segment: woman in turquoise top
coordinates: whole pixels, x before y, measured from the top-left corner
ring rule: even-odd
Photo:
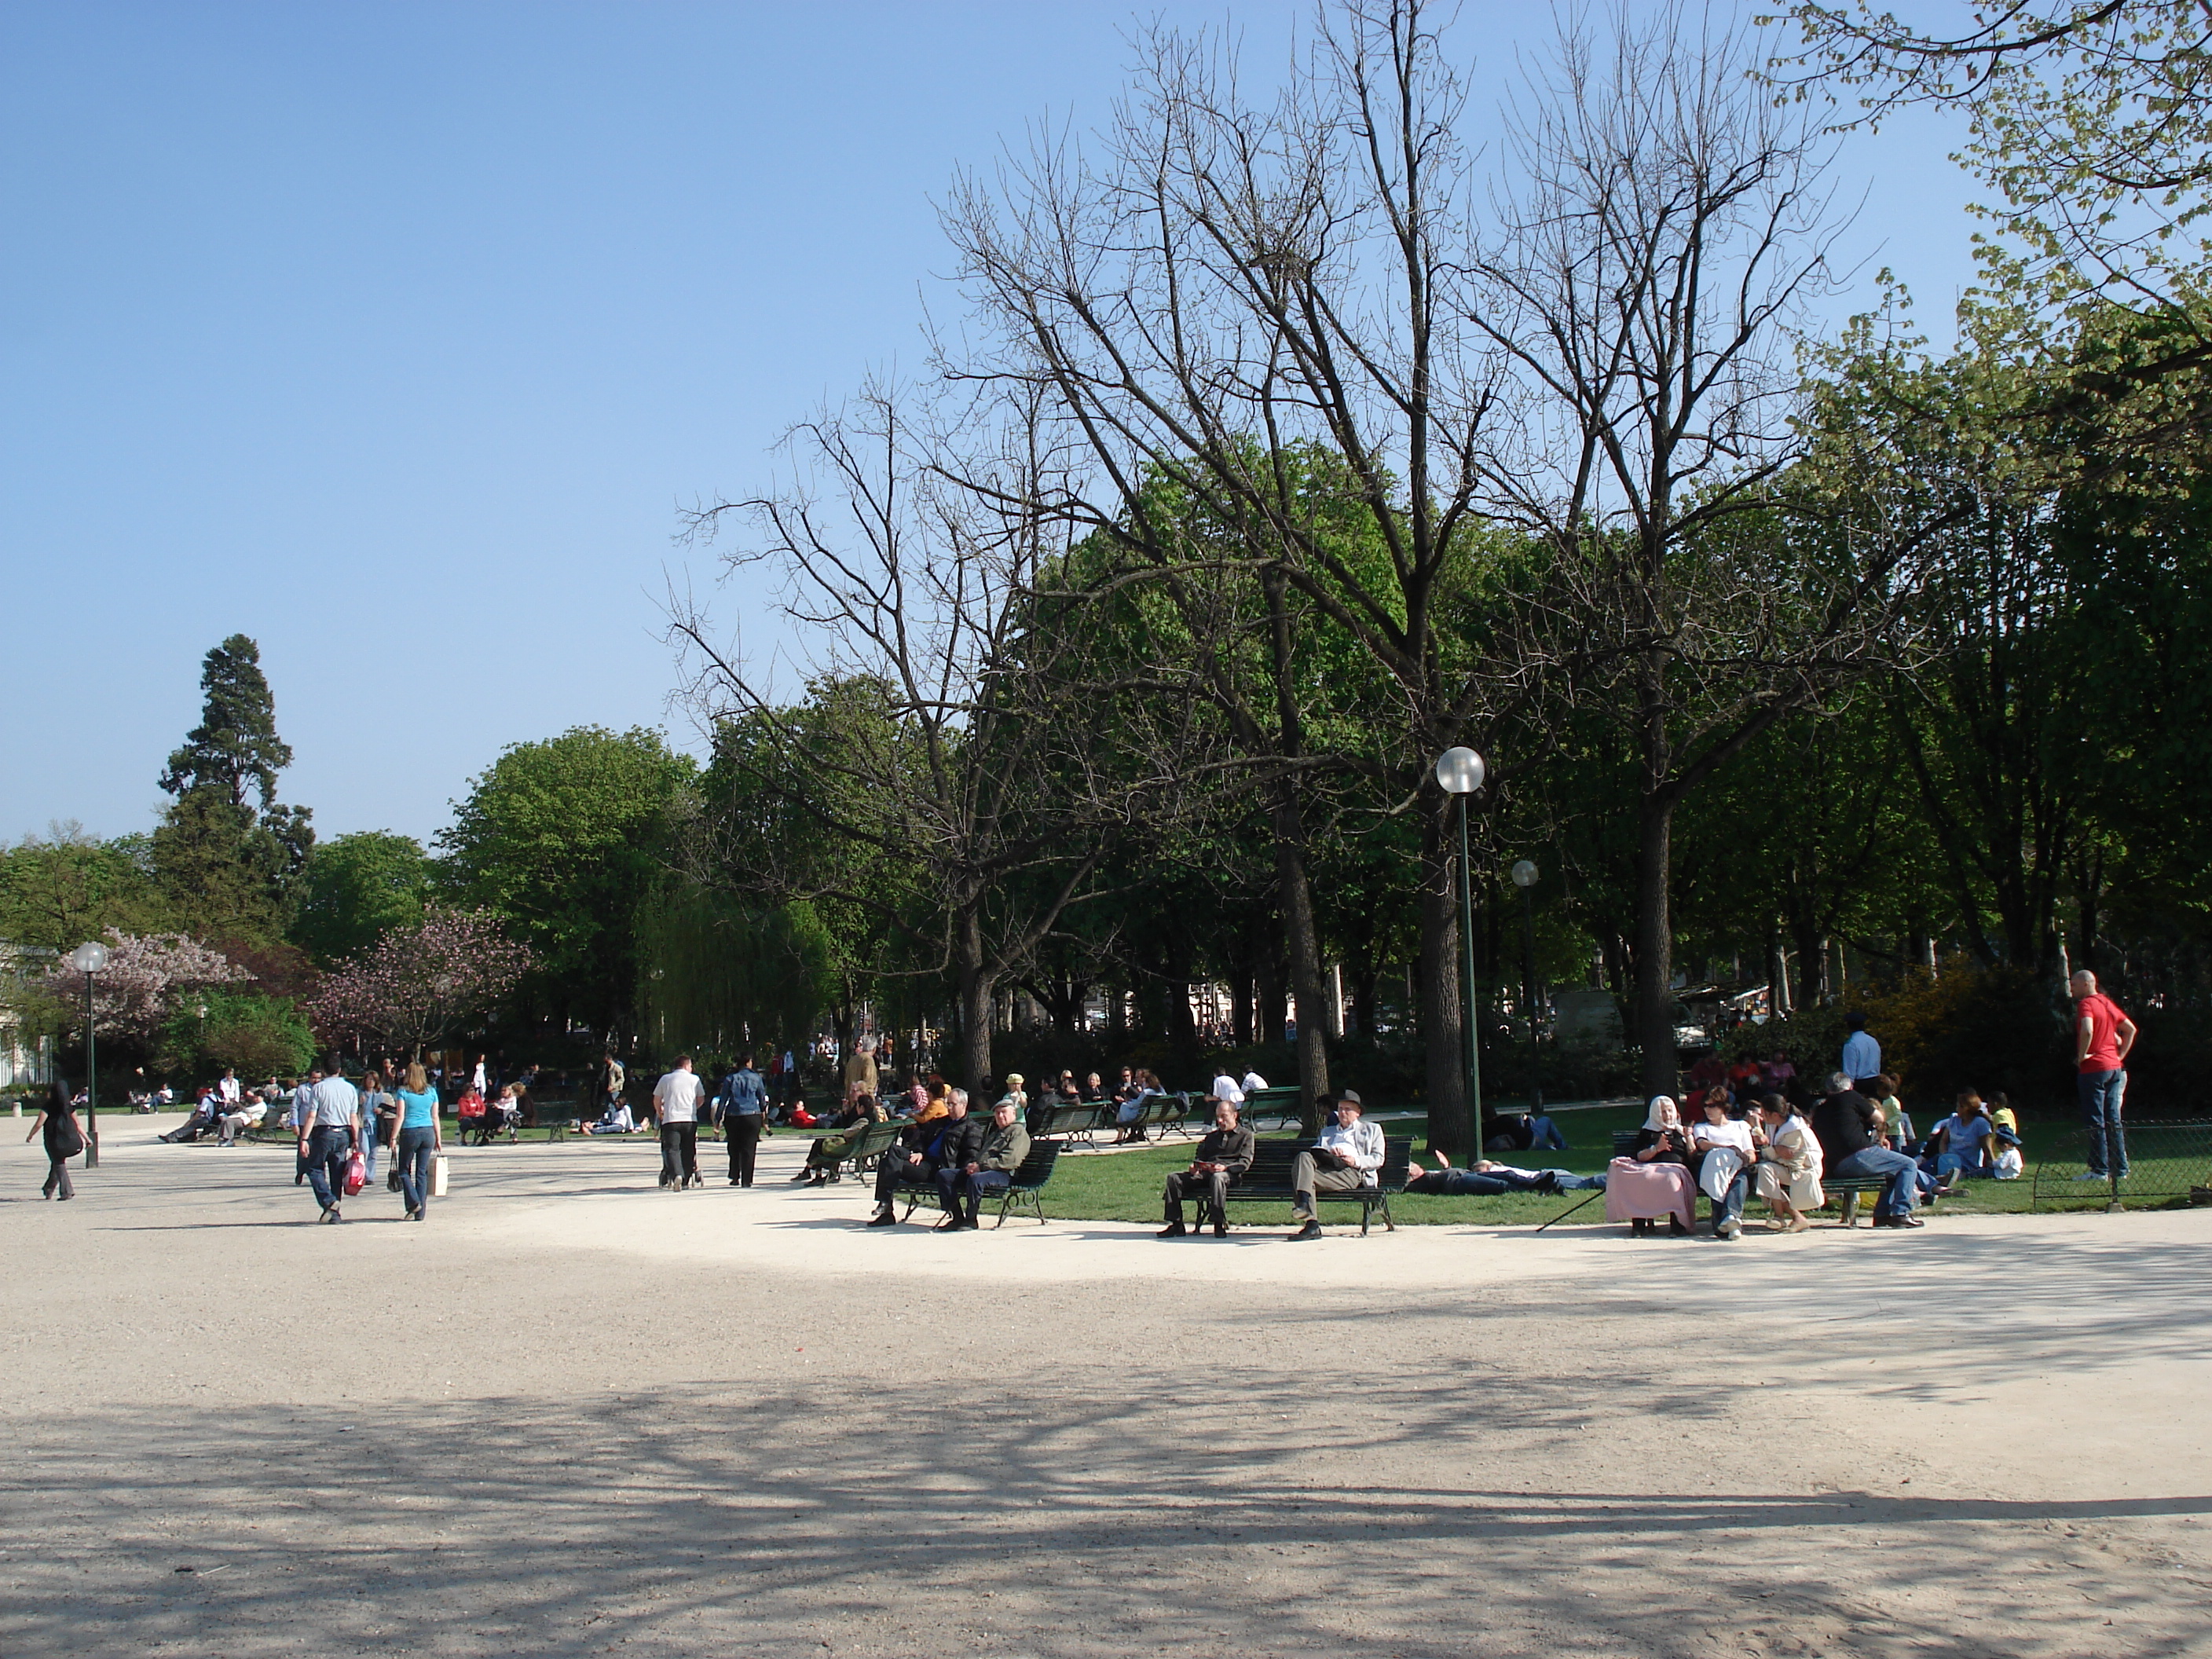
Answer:
[[[407,1066],[404,1086],[397,1093],[401,1114],[398,1135],[397,1164],[408,1219],[420,1222],[426,1218],[434,1158],[442,1149],[438,1095],[429,1088],[423,1067],[418,1061]]]

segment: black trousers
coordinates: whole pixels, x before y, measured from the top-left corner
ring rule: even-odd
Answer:
[[[936,1170],[927,1163],[908,1164],[901,1150],[895,1147],[885,1154],[878,1169],[876,1182],[876,1200],[878,1206],[890,1206],[898,1188],[902,1184],[936,1189]]]
[[[726,1115],[723,1122],[727,1148],[730,1180],[747,1188],[754,1184],[757,1151],[763,1129],[763,1119],[760,1114],[741,1115]]]
[[[1231,1179],[1224,1171],[1202,1172],[1186,1170],[1169,1174],[1164,1188],[1164,1218],[1170,1224],[1181,1224],[1183,1220],[1183,1200],[1189,1197],[1201,1200],[1202,1222],[1218,1227],[1226,1227],[1224,1197]]]
[[[662,1155],[659,1184],[663,1187],[680,1187],[697,1176],[696,1152],[696,1121],[662,1122],[659,1131]]]

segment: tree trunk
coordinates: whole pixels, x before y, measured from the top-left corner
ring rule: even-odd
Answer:
[[[1271,1044],[1281,1041],[1287,1018],[1287,1005],[1282,967],[1282,933],[1279,927],[1271,927],[1267,947],[1260,958],[1256,996],[1256,1042]]]
[[[963,1085],[979,1099],[986,1079],[991,1075],[995,981],[986,968],[980,913],[972,906],[963,908],[955,917],[954,956],[963,1045]]]
[[[1425,1053],[1431,1146],[1462,1160],[1477,1153],[1479,1126],[1473,1124],[1468,1088],[1468,1050],[1462,1004],[1459,917],[1449,830],[1454,802],[1438,790],[1424,817],[1420,872],[1419,1018]]]
[[[1304,1133],[1316,1133],[1321,1127],[1321,1098],[1330,1089],[1326,1042],[1327,1012],[1331,1000],[1322,963],[1317,927],[1305,863],[1302,820],[1293,783],[1279,784],[1272,813],[1279,900],[1284,923],[1284,939],[1297,1009],[1297,1042],[1301,1116]]]
[[[1255,1005],[1252,980],[1240,962],[1231,980],[1231,1017],[1234,1041],[1240,1045],[1249,1045],[1257,1041],[1255,1033]]]
[[[1639,804],[1637,881],[1635,1038],[1642,1048],[1641,1073],[1645,1097],[1675,1094],[1677,1083],[1672,974],[1670,891],[1672,797],[1647,788]]]

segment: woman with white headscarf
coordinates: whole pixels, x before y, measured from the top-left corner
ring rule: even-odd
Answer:
[[[1649,1234],[1658,1217],[1667,1216],[1672,1234],[1687,1236],[1694,1216],[1694,1187],[1688,1165],[1690,1143],[1673,1098],[1658,1095],[1651,1099],[1644,1126],[1638,1131],[1632,1154],[1613,1158],[1607,1171],[1607,1212],[1608,1221],[1630,1221],[1633,1233]]]

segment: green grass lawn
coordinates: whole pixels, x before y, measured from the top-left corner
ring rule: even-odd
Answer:
[[[1064,1156],[1042,1198],[1048,1217],[1157,1223],[1161,1216],[1161,1188],[1168,1172],[1188,1166],[1194,1143],[1179,1135],[1141,1151]],[[2030,1209],[2037,1164],[2049,1162],[2039,1210],[2102,1209],[2108,1199],[2103,1184],[2064,1185],[2054,1198],[2049,1176],[2081,1169],[2081,1131],[2068,1122],[2031,1121],[2022,1128],[2029,1175],[2017,1181],[1974,1180],[1960,1196],[1940,1200],[1935,1213],[2025,1213]],[[1402,1224],[1534,1225],[1559,1216],[1589,1193],[1556,1194],[1513,1194],[1488,1197],[1405,1194],[1392,1199],[1392,1214]],[[1569,1151],[1510,1154],[1500,1159],[1526,1168],[1562,1168],[1579,1173],[1601,1172],[1610,1160],[1612,1133],[1641,1125],[1641,1109],[1624,1108],[1564,1113],[1558,1121],[1571,1144]],[[2137,1158],[2122,1194],[2135,1207],[2152,1208],[2187,1202],[2185,1197],[2129,1196],[2136,1188],[2174,1188],[2212,1181],[2203,1161]],[[1426,1152],[1425,1118],[1382,1120],[1386,1136],[1413,1135],[1417,1158]],[[1232,1206],[1231,1220],[1249,1225],[1290,1221],[1286,1202],[1277,1217],[1262,1206]],[[1570,1225],[1603,1222],[1601,1196],[1576,1215]],[[1325,1206],[1324,1222],[1342,1212]],[[1755,1217],[1764,1214],[1755,1198],[1749,1208]]]

